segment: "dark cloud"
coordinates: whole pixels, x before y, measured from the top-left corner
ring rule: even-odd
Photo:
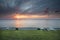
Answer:
[[[57,11],[60,11],[60,0],[0,0],[0,16],[5,16],[5,15],[9,15],[16,12],[18,12],[23,14],[42,14],[42,15],[45,14],[46,15],[46,13],[41,13],[41,12],[44,12],[46,10],[46,8],[49,8],[49,11],[56,11],[57,10]],[[57,14],[60,14],[60,13],[57,13]],[[52,14],[52,13],[51,13]],[[54,14],[54,13],[53,14]],[[55,13],[56,14],[56,13]]]

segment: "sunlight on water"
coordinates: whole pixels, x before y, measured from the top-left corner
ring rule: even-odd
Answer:
[[[20,22],[18,21],[20,20],[15,20],[15,24],[16,28],[20,28],[18,27],[21,26]]]

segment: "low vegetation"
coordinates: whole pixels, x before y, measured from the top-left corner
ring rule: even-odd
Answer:
[[[48,31],[36,30],[3,30],[5,31],[0,30],[0,40],[60,40],[60,31]]]

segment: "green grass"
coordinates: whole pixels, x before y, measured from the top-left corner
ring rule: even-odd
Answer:
[[[15,30],[7,30],[1,31],[0,29],[0,40],[60,40],[60,31],[47,31],[35,30],[17,30],[19,31]]]

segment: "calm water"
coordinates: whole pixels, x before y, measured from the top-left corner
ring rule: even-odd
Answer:
[[[20,27],[18,28],[25,27],[40,27],[41,28],[45,27],[56,28],[54,27],[60,28],[60,20],[0,20],[0,27]]]

